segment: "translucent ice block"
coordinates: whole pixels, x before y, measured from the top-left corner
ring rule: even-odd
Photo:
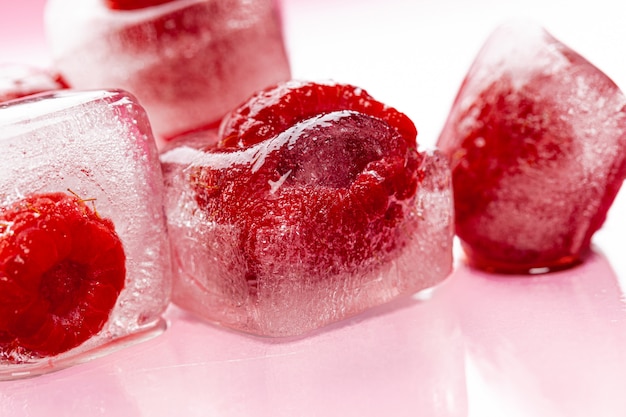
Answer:
[[[0,64],[0,102],[11,100],[38,93],[57,90],[66,88],[66,85],[59,75],[51,71],[19,64]]]
[[[211,149],[204,151],[183,145],[161,155],[166,184],[166,209],[173,247],[174,275],[173,301],[211,321],[246,332],[269,336],[289,336],[300,335],[398,297],[434,286],[448,276],[452,266],[452,201],[449,169],[444,157],[436,153],[425,153],[418,157],[415,178],[419,178],[417,189],[408,196],[382,194],[375,184],[389,184],[375,173],[398,169],[382,156],[386,151],[376,135],[396,135],[379,119],[352,112],[336,112],[306,120],[266,141],[241,149]],[[393,186],[404,187],[404,171],[389,174],[388,182],[399,181]],[[377,161],[363,166],[351,160],[360,158]],[[367,128],[373,139],[358,133]]]
[[[47,36],[56,65],[71,86],[79,88],[121,88],[133,93],[148,112],[157,140],[170,137],[218,122],[225,113],[233,108],[255,91],[271,84],[289,79],[290,71],[283,40],[280,17],[274,0],[175,0],[160,5],[134,10],[108,10],[103,0],[50,0],[47,5],[46,16]]]
[[[0,275],[0,291],[4,294],[25,295],[8,299],[0,297],[0,378],[44,372],[82,359],[116,342],[132,340],[161,326],[160,316],[169,301],[171,289],[171,267],[163,206],[162,178],[155,144],[145,112],[131,95],[117,91],[62,92],[42,94],[0,105]],[[11,330],[35,326],[18,320],[46,320],[42,329],[51,329],[52,323],[61,324],[60,328],[93,327],[93,312],[99,317],[101,330],[76,347],[53,339],[66,337],[53,332],[25,343]],[[63,211],[50,216],[43,210],[50,198],[63,200],[66,208],[79,208],[86,222],[107,224],[115,232],[124,252],[111,254],[110,243],[103,244],[99,234],[79,223],[68,224]],[[14,274],[8,262],[23,264],[26,270],[42,267],[41,276],[18,272]],[[59,264],[62,270],[82,271],[70,278],[58,273]],[[118,271],[126,272],[115,286],[109,282]],[[43,352],[50,352],[50,346],[60,350],[48,356],[32,346],[46,346]],[[103,314],[104,306],[115,295],[109,315]],[[42,266],[51,257],[58,260],[46,270]],[[96,277],[90,272],[94,262],[99,264]],[[7,308],[21,318],[6,317]],[[116,271],[110,271],[121,259],[123,263]],[[110,258],[109,262],[101,260],[104,252]]]
[[[534,23],[522,21],[503,25],[490,36],[470,69],[455,101],[438,143],[451,160],[455,198],[456,230],[473,265],[486,269],[513,272],[537,272],[566,267],[581,261],[588,253],[592,236],[601,226],[626,174],[626,99],[617,86],[596,67]]]

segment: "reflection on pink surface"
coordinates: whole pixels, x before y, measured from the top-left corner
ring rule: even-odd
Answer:
[[[37,378],[0,383],[0,415],[20,416],[37,415],[173,416],[265,417],[296,416],[394,416],[463,417],[467,415],[467,405],[461,334],[449,305],[450,283],[444,283],[428,301],[403,299],[327,328],[312,335],[294,340],[265,339],[248,336],[214,327],[174,308],[168,312],[171,327],[160,337],[88,363]]]
[[[601,254],[594,254],[585,264],[565,272],[530,277],[489,275],[460,267],[455,273],[454,298],[467,349],[467,371],[470,401],[470,410],[480,409],[480,416],[494,415],[555,417],[624,416],[626,412],[626,309],[616,276],[606,259]]]
[[[257,338],[214,327],[174,307],[167,314],[171,326],[161,336],[93,361],[36,378],[0,383],[0,416],[72,416],[76,415],[131,416],[214,416],[225,417],[338,416],[517,417],[622,417],[626,411],[626,306],[615,274],[604,256],[595,253],[585,264],[569,271],[537,276],[500,276],[477,272],[462,266],[426,301],[405,298],[302,338],[291,340]]]

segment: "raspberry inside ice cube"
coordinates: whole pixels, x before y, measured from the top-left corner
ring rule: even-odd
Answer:
[[[258,269],[269,275],[268,265],[289,254],[294,259],[284,259],[283,263],[292,263],[304,273],[315,275],[321,280],[329,272],[366,268],[363,263],[382,262],[406,244],[405,238],[412,235],[415,224],[405,222],[402,232],[396,227],[410,210],[405,199],[414,196],[420,172],[416,169],[422,160],[414,149],[410,149],[397,131],[381,120],[358,113],[345,111],[331,113],[304,121],[274,138],[240,152],[207,153],[206,164],[192,170],[191,179],[199,206],[219,223],[236,225],[241,231],[242,255],[249,260],[247,276],[256,277]],[[237,161],[225,169],[222,163],[224,157]],[[273,237],[282,228],[291,232]],[[265,239],[272,239],[272,243],[262,244]],[[294,253],[290,248],[298,248]]]
[[[111,221],[102,218],[82,200],[75,196],[62,193],[36,194],[18,201],[9,207],[0,209],[0,284],[2,295],[0,305],[0,358],[10,351],[23,350],[35,356],[53,356],[78,346],[101,330],[108,318],[126,281],[125,256],[124,249]]]
[[[66,91],[39,95],[0,104],[0,275],[1,293],[0,312],[0,363],[26,367],[33,372],[41,372],[50,357],[60,361],[91,351],[114,340],[141,333],[156,326],[169,300],[170,290],[170,254],[163,208],[163,181],[154,140],[146,114],[133,96],[121,91]],[[0,380],[13,370],[13,366],[0,368]]]
[[[173,239],[175,269],[174,302],[208,319],[243,331],[270,336],[285,336],[302,334],[404,294],[409,294],[434,285],[444,279],[451,269],[451,193],[447,163],[438,155],[417,153],[414,128],[402,130],[397,127],[412,123],[404,115],[375,101],[364,92],[357,101],[370,101],[370,105],[358,107],[375,109],[375,116],[351,109],[320,111],[318,115],[293,117],[294,108],[264,103],[269,107],[244,121],[239,117],[255,105],[252,100],[226,118],[221,130],[237,119],[238,138],[222,137],[221,146],[198,150],[182,146],[161,155],[166,178],[168,220]],[[293,83],[287,87],[290,100],[298,100],[312,85]],[[343,86],[329,84],[315,87],[328,93],[343,90]],[[268,132],[272,129],[279,130],[264,137],[244,133],[254,130]],[[276,127],[275,120],[289,127]]]
[[[363,89],[352,85],[329,82],[324,83],[295,80],[271,86],[254,94],[236,109],[229,113],[222,121],[220,128],[221,141],[217,143],[219,147],[245,147],[273,137],[296,123],[317,115],[342,110],[352,110],[383,119],[401,133],[405,139],[414,145],[417,132],[413,122],[404,114],[376,100]]]
[[[494,32],[485,44],[469,71],[454,103],[437,144],[451,160],[455,198],[456,229],[471,264],[484,269],[506,272],[528,272],[552,270],[567,267],[580,262],[588,252],[592,236],[603,224],[608,210],[620,187],[626,171],[626,98],[609,78],[585,59],[535,24],[520,22],[503,26]]]
[[[290,78],[290,68],[284,44],[278,3],[273,0],[215,0],[139,1],[133,2],[109,0],[108,5],[102,0],[50,0],[47,4],[45,16],[47,37],[56,67],[72,87],[84,89],[121,88],[134,94],[148,113],[159,145],[174,137],[219,123],[222,117],[254,92],[267,86]],[[111,10],[110,5],[127,9]],[[153,7],[134,7],[150,3]]]

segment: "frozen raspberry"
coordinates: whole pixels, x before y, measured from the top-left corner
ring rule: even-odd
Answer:
[[[225,117],[220,128],[221,141],[219,147],[246,147],[270,138],[299,122],[317,115],[340,110],[352,110],[382,119],[399,131],[413,147],[417,133],[413,123],[406,115],[376,100],[363,89],[350,85],[344,84],[291,81],[279,85],[270,87],[254,95],[237,109]]]
[[[166,208],[173,250],[174,270],[173,302],[223,326],[266,336],[298,336],[402,296],[437,285],[452,269],[452,198],[449,165],[442,154],[417,151],[415,127],[405,115],[380,103],[359,88],[348,85],[289,82],[257,94],[225,118],[215,145],[203,148],[182,144],[161,155],[166,187]]]
[[[45,17],[46,35],[55,65],[72,87],[78,89],[120,88],[135,95],[147,112],[159,147],[179,136],[197,132],[218,124],[224,116],[254,92],[267,86],[290,79],[290,67],[284,43],[280,14],[280,4],[274,0],[123,0],[48,0]]]
[[[516,273],[547,271],[568,267],[581,262],[589,251],[592,236],[601,226],[626,174],[626,98],[608,77],[578,54],[535,25],[523,22],[503,26],[490,37],[472,66],[460,90],[437,145],[449,156],[452,165],[455,200],[456,230],[472,265],[488,270]]]
[[[105,323],[125,283],[125,253],[111,221],[102,218],[82,200],[75,196],[62,193],[49,193],[30,196],[0,210],[0,354],[10,359],[16,352],[37,357],[52,356],[76,347],[100,331]]]
[[[0,103],[38,93],[63,89],[68,87],[60,75],[44,70],[27,66],[14,64],[0,65]]]
[[[135,10],[155,6],[173,1],[174,0],[104,0],[107,7],[113,10]]]
[[[414,126],[406,116],[374,100],[364,91],[348,85],[323,85],[311,83],[288,83],[257,95],[233,113],[223,126],[221,148],[208,150],[207,163],[193,171],[191,177],[198,204],[216,222],[236,226],[240,233],[240,247],[247,264],[247,279],[254,282],[271,257],[278,263],[287,246],[300,248],[296,259],[283,259],[286,263],[295,262],[309,274],[320,277],[333,273],[358,270],[374,262],[383,262],[402,246],[410,231],[396,226],[403,223],[408,199],[414,196],[420,176],[418,169],[422,158],[416,151]]]

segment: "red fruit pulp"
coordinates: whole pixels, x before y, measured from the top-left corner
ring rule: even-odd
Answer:
[[[566,268],[581,262],[589,252],[592,236],[601,226],[626,174],[626,98],[609,78],[581,56],[535,25],[517,24],[504,26],[492,35],[472,66],[459,92],[438,143],[451,162],[455,200],[455,225],[470,264],[485,270],[509,273],[535,273]]]
[[[506,200],[517,199],[512,205],[533,207],[530,200],[539,195],[525,195],[512,191],[508,197],[501,189],[501,184],[511,177],[524,174],[530,169],[537,172],[542,171],[546,174],[566,168],[562,165],[575,150],[576,145],[570,126],[558,117],[558,104],[545,100],[539,103],[534,100],[545,81],[539,78],[516,91],[511,80],[505,77],[487,87],[462,117],[475,113],[482,122],[469,131],[452,157],[453,179],[457,233],[461,238],[470,262],[477,268],[503,272],[526,272],[535,268],[545,268],[555,270],[578,261],[578,257],[571,254],[561,255],[564,246],[570,247],[575,236],[576,221],[571,221],[560,243],[539,250],[527,249],[523,250],[498,238],[485,237],[486,232],[485,221],[495,227],[500,221],[491,214],[493,204],[507,204]],[[538,227],[537,223],[527,223],[529,228]],[[535,222],[539,222],[542,217],[534,216]],[[545,208],[547,216],[554,216]],[[511,239],[520,238],[521,234],[511,237]],[[498,217],[506,215],[501,212]]]
[[[290,127],[296,123],[317,115],[342,110],[351,110],[382,119],[399,131],[408,143],[414,146],[417,132],[413,123],[406,115],[376,100],[363,89],[350,85],[329,83],[325,84],[299,81],[292,81],[275,86],[270,87],[254,95],[237,109],[225,117],[220,128],[220,147],[246,147],[270,138]]]
[[[60,193],[48,193],[29,196],[0,211],[0,358],[19,361],[15,354],[39,357],[56,355],[78,346],[102,329],[125,283],[125,256],[123,247],[111,221],[101,217],[76,196]]]
[[[108,8],[114,10],[135,10],[155,6],[173,1],[174,0],[105,0],[105,3]]]
[[[267,268],[280,268],[280,264],[291,264],[304,269],[309,276],[320,278],[342,271],[351,271],[385,261],[403,246],[410,231],[398,226],[404,222],[405,207],[414,195],[421,177],[418,168],[421,158],[415,148],[415,128],[406,116],[375,101],[366,94],[351,86],[332,86],[307,83],[297,88],[283,86],[256,96],[259,101],[251,100],[235,111],[223,126],[223,134],[227,135],[220,148],[209,149],[203,162],[192,170],[190,179],[198,204],[213,222],[234,226],[239,232],[239,248],[246,265],[248,282],[256,282],[259,275],[271,275]],[[371,109],[374,116],[353,110],[323,112],[318,109],[335,109],[342,91],[347,92],[341,106],[365,111]],[[314,109],[320,115],[310,116],[309,106],[293,104],[312,101],[317,103]],[[255,109],[251,119],[245,119],[250,109]],[[320,97],[332,97],[331,102],[320,101]],[[311,99],[311,90],[319,96]],[[280,99],[266,101],[267,96]]]

